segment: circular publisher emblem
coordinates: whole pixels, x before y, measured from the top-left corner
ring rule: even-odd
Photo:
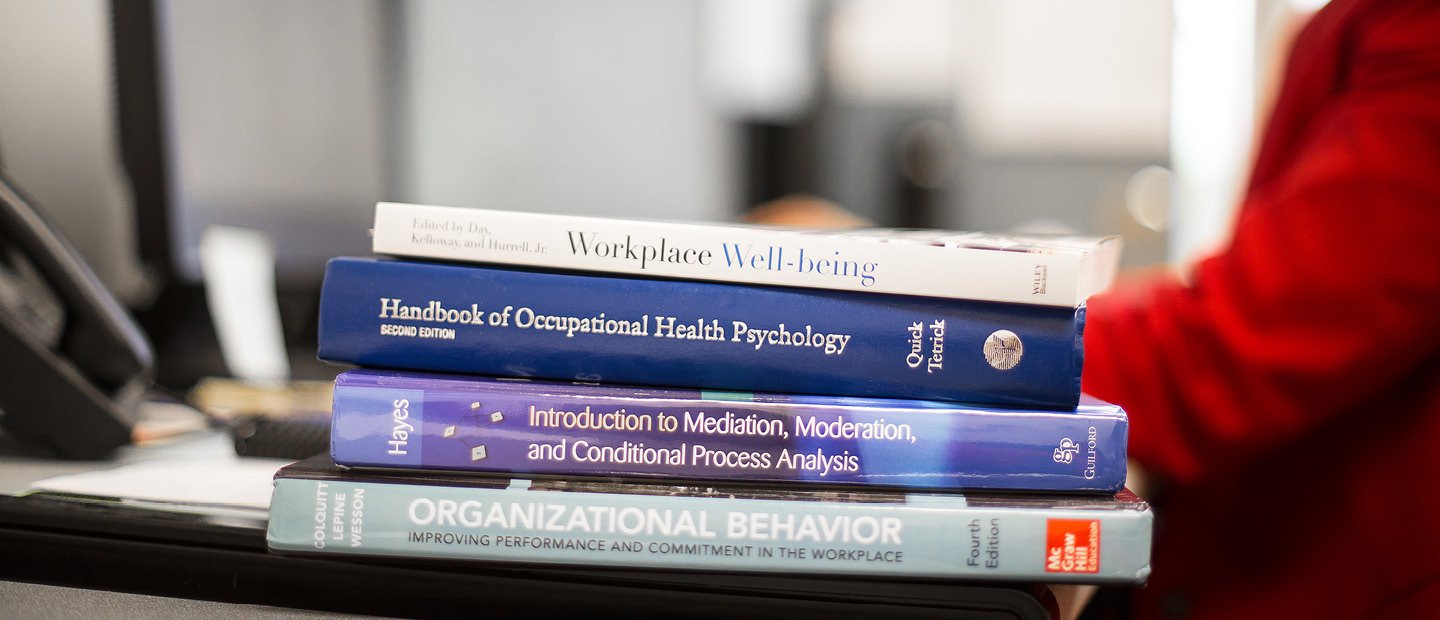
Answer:
[[[984,356],[989,365],[999,370],[1010,370],[1019,364],[1023,355],[1023,346],[1019,337],[1013,332],[1006,330],[997,330],[988,336],[983,345]]]

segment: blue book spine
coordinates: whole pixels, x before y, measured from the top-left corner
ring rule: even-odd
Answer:
[[[290,476],[283,469],[275,483],[266,542],[275,553],[344,555],[656,569],[1090,583],[1139,583],[1148,577],[1152,518],[1147,506],[1130,494],[1060,500],[949,495],[817,492],[648,485],[589,485],[568,481],[485,479],[437,481],[414,477],[369,478],[351,473],[315,478]]]
[[[322,292],[319,325],[319,355],[324,359],[373,367],[710,389],[945,400],[1040,408],[1071,409],[1079,403],[1084,309],[699,282],[615,277],[371,259],[337,258],[329,263]]]
[[[343,466],[556,475],[581,475],[724,481],[801,482],[937,489],[1115,492],[1122,488],[1126,471],[1126,417],[1120,407],[1088,399],[1069,412],[988,408],[935,401],[721,392],[508,380],[372,370],[342,372],[335,384],[331,447],[333,460]]]

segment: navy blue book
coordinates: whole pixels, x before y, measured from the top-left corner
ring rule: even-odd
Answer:
[[[1119,407],[1086,398],[1076,410],[1063,412],[989,407],[939,401],[705,391],[538,381],[361,369],[342,373],[336,378],[330,448],[335,462],[343,466],[397,469],[431,469],[519,474],[881,486],[929,489],[1119,492],[1125,480],[1127,418]]]
[[[961,401],[1036,408],[1073,409],[1079,401],[1084,309],[717,283],[604,276],[363,258],[337,258],[329,262],[322,291],[319,325],[319,354],[322,359],[373,367],[709,389]]]

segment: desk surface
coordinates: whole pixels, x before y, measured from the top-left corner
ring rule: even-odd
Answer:
[[[124,592],[171,599],[400,616],[471,616],[481,612],[520,615],[548,614],[621,614],[633,617],[791,618],[871,618],[876,617],[1049,618],[1046,607],[1033,596],[1049,593],[1031,586],[642,571],[522,568],[503,565],[348,561],[272,556],[265,551],[263,520],[247,522],[45,497],[12,497],[38,479],[158,459],[231,458],[229,440],[219,433],[202,433],[171,443],[122,449],[111,462],[72,462],[48,460],[0,449],[0,548],[6,549],[9,561],[0,563],[0,580],[59,586],[56,591],[21,589],[23,596],[62,595],[84,598],[92,591]],[[117,599],[115,605],[148,603],[145,599]]]
[[[9,618],[35,617],[37,610],[43,610],[43,616],[53,618],[84,618],[96,620],[142,618],[205,618],[209,620],[245,620],[261,617],[273,619],[312,619],[325,615],[314,611],[260,605],[240,604],[116,592],[8,581],[0,581],[0,617]]]

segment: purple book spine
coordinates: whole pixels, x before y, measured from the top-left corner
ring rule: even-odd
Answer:
[[[504,473],[769,482],[809,482],[919,488],[1111,492],[1121,489],[1125,475],[1126,415],[1116,406],[1088,400],[1072,411],[1002,409],[930,401],[698,391],[434,375],[391,371],[356,370],[344,373],[336,380],[331,448],[336,463],[352,467],[453,470]]]

